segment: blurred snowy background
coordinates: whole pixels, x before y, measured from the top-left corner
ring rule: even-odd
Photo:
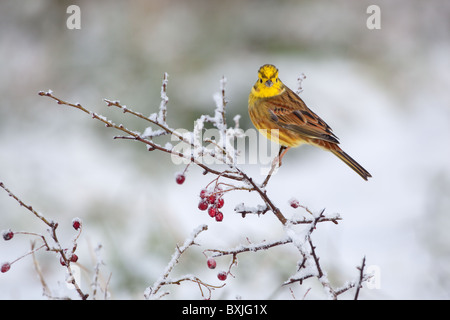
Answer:
[[[295,212],[287,203],[292,196],[314,211],[340,212],[344,220],[338,225],[322,223],[312,235],[327,275],[337,286],[357,277],[362,257],[379,273],[380,288],[361,290],[361,299],[448,299],[450,295],[450,153],[450,2],[446,1],[260,1],[99,1],[1,0],[0,5],[0,181],[45,216],[60,223],[61,240],[69,245],[72,236],[71,219],[79,216],[85,224],[77,252],[86,271],[84,287],[92,278],[93,246],[103,244],[103,278],[112,274],[109,288],[114,299],[142,299],[145,288],[159,277],[176,247],[200,224],[207,223],[210,229],[197,238],[202,247],[190,249],[173,274],[194,273],[207,283],[220,284],[215,274],[229,265],[229,257],[217,259],[218,269],[209,271],[201,251],[208,248],[230,248],[242,243],[276,240],[284,233],[272,214],[242,218],[232,211],[237,203],[260,204],[254,196],[237,192],[225,195],[224,221],[218,224],[197,208],[199,191],[213,178],[192,167],[183,185],[176,185],[173,174],[185,167],[174,166],[167,155],[147,151],[143,145],[111,138],[117,134],[82,113],[36,95],[38,91],[51,89],[59,97],[80,104],[138,131],[147,125],[106,107],[102,98],[115,99],[147,115],[157,110],[163,72],[169,73],[169,122],[173,128],[192,128],[195,118],[214,109],[213,93],[218,92],[221,76],[227,76],[228,118],[240,113],[242,129],[252,128],[247,111],[247,97],[261,64],[272,63],[279,67],[281,80],[294,89],[302,71],[307,77],[303,84],[303,100],[333,128],[344,149],[374,175],[367,183],[332,155],[308,146],[289,151],[278,174],[269,183],[268,194],[289,215]],[[213,293],[213,298],[292,299],[290,288],[278,286],[296,271],[296,250],[281,247],[253,254],[242,254],[225,287]],[[41,298],[42,289],[29,256],[14,265],[8,273],[0,274],[0,299]],[[46,233],[44,225],[0,189],[0,228]],[[67,294],[64,271],[53,254],[41,252],[36,255],[54,295]],[[11,261],[29,250],[30,238],[19,236],[8,242],[0,241],[0,261]],[[73,3],[81,7],[81,30],[68,30],[66,8]],[[373,3],[381,7],[381,30],[368,30],[366,8]],[[169,298],[201,298],[197,285],[187,284],[174,288]],[[314,287],[306,298],[323,298],[322,289],[313,282],[290,287],[300,299],[309,287]],[[243,168],[257,177],[258,167],[249,165]]]

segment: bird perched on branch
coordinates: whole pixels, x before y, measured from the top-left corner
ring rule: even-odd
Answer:
[[[372,175],[347,154],[338,146],[339,142],[337,137],[329,126],[319,116],[309,109],[301,98],[284,84],[278,77],[278,70],[274,65],[266,64],[259,69],[258,74],[258,80],[252,88],[249,97],[248,103],[249,115],[255,127],[267,138],[281,145],[280,152],[278,156],[278,160],[280,164],[282,158],[289,148],[299,146],[303,144],[310,144],[331,152],[344,162],[366,181]]]

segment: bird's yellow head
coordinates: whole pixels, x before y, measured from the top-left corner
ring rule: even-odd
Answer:
[[[261,67],[258,72],[258,79],[252,89],[252,94],[259,98],[270,97],[278,95],[284,92],[285,89],[283,84],[278,77],[278,69],[274,65],[266,64]]]

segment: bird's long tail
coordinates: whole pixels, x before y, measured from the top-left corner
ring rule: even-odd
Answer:
[[[352,158],[346,153],[336,145],[335,148],[330,149],[330,151],[345,163],[357,173],[365,180],[367,181],[369,177],[372,177],[370,173],[366,170]]]

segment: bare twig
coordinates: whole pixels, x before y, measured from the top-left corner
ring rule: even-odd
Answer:
[[[37,274],[41,283],[43,290],[43,295],[49,298],[52,298],[51,292],[47,284],[43,275],[40,267],[35,255],[35,243],[34,240],[31,244],[31,250],[33,262],[34,267]]]
[[[32,213],[38,218],[41,220],[47,225],[52,228],[53,228],[55,224],[56,223],[52,221],[47,219],[42,215],[35,210],[34,210],[32,206],[28,205],[27,205],[20,199],[11,192],[3,183],[4,182],[0,182],[0,187],[4,189],[9,195],[11,197],[15,199],[19,204],[19,205],[24,207]]]

